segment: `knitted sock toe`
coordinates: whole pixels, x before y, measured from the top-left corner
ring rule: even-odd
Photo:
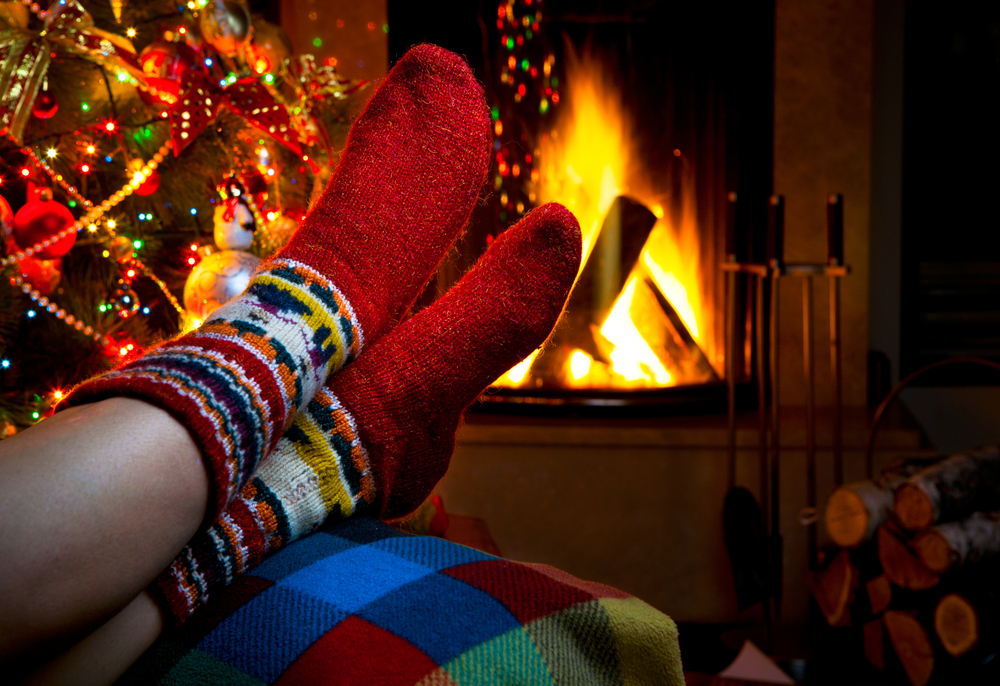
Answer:
[[[66,404],[81,404],[119,395],[145,400],[169,411],[189,429],[201,449],[213,485],[207,521],[211,521],[248,480],[262,457],[273,449],[300,409],[309,402],[330,374],[358,355],[366,342],[376,341],[409,308],[466,222],[483,183],[489,160],[489,116],[480,87],[462,58],[434,46],[420,46],[409,51],[388,74],[352,128],[340,163],[317,206],[289,244],[259,270],[244,294],[213,312],[199,330],[154,350],[133,363],[76,387]]]
[[[453,450],[455,433],[465,408],[494,380],[541,344],[555,325],[578,270],[581,252],[580,230],[574,217],[559,205],[545,205],[499,237],[475,267],[439,301],[394,329],[331,380],[295,419],[277,447],[215,525],[192,541],[158,580],[156,588],[177,622],[183,621],[215,591],[260,562],[264,556],[313,531],[328,517],[347,517],[361,510],[383,518],[399,517],[418,507],[445,472]]]

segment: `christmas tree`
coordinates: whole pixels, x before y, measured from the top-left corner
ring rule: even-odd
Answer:
[[[237,0],[194,0],[182,5],[164,1],[54,0],[49,8],[18,2],[0,2],[0,184],[3,237],[0,282],[0,439],[45,417],[68,388],[194,326],[225,299],[241,292],[256,264],[286,243],[336,164],[363,83],[341,79],[331,64],[318,64],[310,55],[294,55],[282,29],[252,14]]]

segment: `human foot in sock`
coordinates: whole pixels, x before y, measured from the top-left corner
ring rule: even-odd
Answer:
[[[406,312],[466,222],[483,183],[489,160],[489,116],[479,84],[461,58],[438,47],[423,45],[410,50],[390,72],[352,128],[340,162],[317,205],[287,247],[261,268],[243,295],[215,311],[199,330],[154,350],[131,364],[78,386],[66,401],[73,406],[115,396],[139,398],[169,411],[188,428],[201,449],[212,484],[207,521],[211,521],[248,480],[262,457],[272,450],[299,410],[311,400],[330,374],[358,355],[366,342],[374,342]]]
[[[336,376],[300,414],[248,484],[209,530],[195,538],[156,582],[176,622],[182,622],[214,592],[260,562],[268,554],[313,531],[329,516],[346,517],[361,510],[382,518],[396,518],[413,510],[425,499],[447,468],[461,414],[487,385],[541,344],[554,326],[577,272],[581,251],[580,229],[573,215],[554,203],[540,208],[498,238],[476,266],[438,302],[397,327]]]

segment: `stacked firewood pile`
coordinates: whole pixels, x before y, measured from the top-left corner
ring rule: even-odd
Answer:
[[[895,463],[874,480],[846,485],[833,492],[825,513],[825,526],[839,549],[826,557],[825,564],[809,578],[809,586],[830,626],[860,628],[866,658],[881,671],[889,660],[898,660],[913,686],[924,686],[933,677],[938,683],[976,683],[986,674],[996,674],[1000,648],[1000,447],[989,447],[944,458],[923,458]]]

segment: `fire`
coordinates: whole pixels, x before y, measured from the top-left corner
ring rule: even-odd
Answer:
[[[659,291],[708,360],[715,360],[716,348],[706,334],[711,330],[699,266],[698,228],[695,221],[695,196],[692,178],[683,179],[683,199],[671,198],[672,189],[656,187],[654,177],[644,169],[638,140],[633,135],[631,119],[625,112],[617,90],[593,55],[569,55],[565,85],[569,96],[555,129],[542,141],[537,192],[538,204],[553,201],[566,205],[580,221],[584,249],[581,272],[596,244],[610,207],[618,196],[625,195],[641,203],[655,215],[655,222],[632,274],[619,274],[624,284],[602,324],[594,329],[594,349],[570,349],[563,351],[560,385],[577,388],[666,386],[691,381],[664,357],[669,345],[662,340],[648,340],[649,320],[666,321],[654,291]],[[528,386],[538,366],[547,374],[551,345],[540,358],[538,350],[498,380],[498,386]],[[665,212],[663,206],[669,198],[674,212]],[[659,319],[649,316],[650,308],[657,310]],[[713,371],[703,357],[703,368]]]
[[[601,334],[616,347],[609,354],[612,364],[612,371],[621,376],[627,381],[654,380],[659,385],[669,385],[673,377],[664,367],[653,350],[637,329],[632,320],[632,306],[638,279],[633,277],[619,297],[601,329]]]

